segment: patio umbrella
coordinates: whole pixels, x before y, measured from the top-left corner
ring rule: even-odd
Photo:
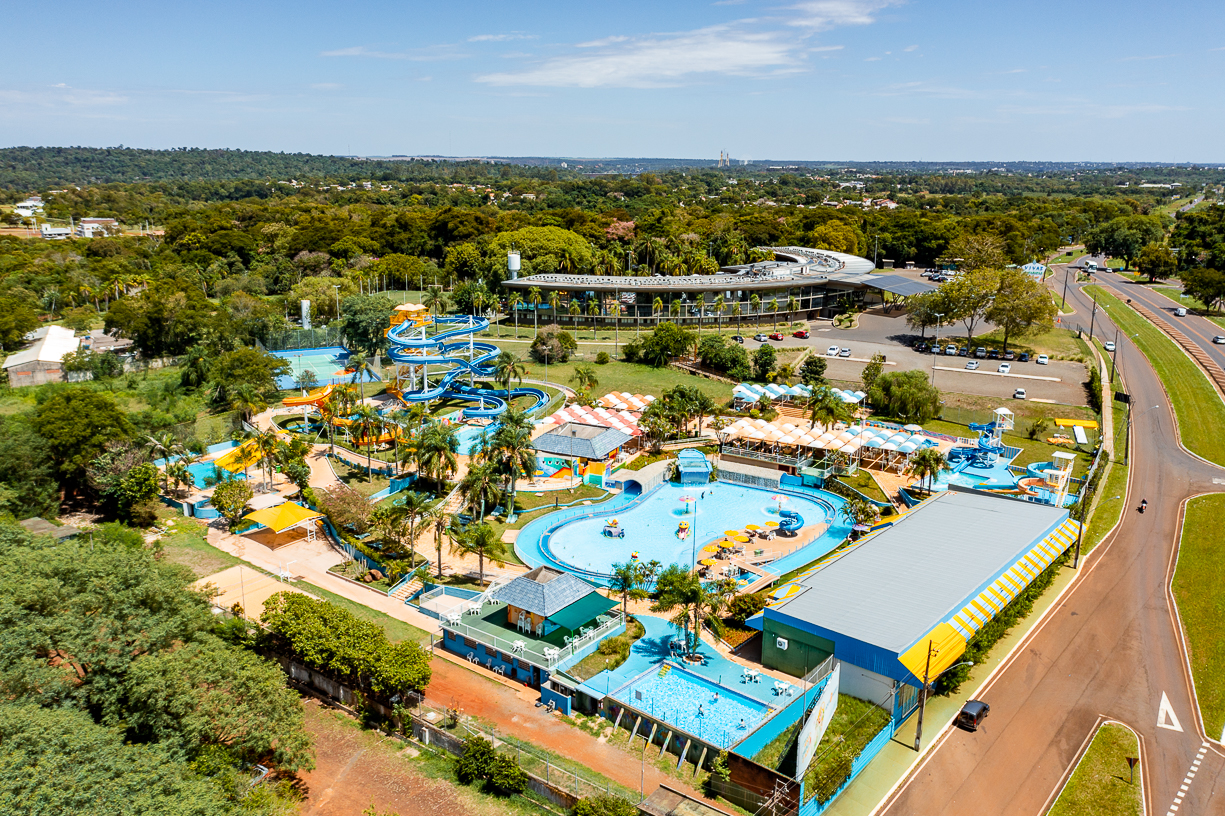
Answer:
[[[712,545],[711,546],[707,546],[702,549],[702,553],[715,553],[718,548]]]
[[[699,561],[699,564],[709,567],[714,566],[716,562],[714,559],[707,558]]]
[[[745,530],[753,530],[753,531],[761,529],[759,525],[753,524],[749,524],[745,526]]]
[[[717,546],[721,549],[731,549],[736,546],[733,542],[729,541],[720,541]]]
[[[780,503],[785,503],[789,501],[789,497],[783,494],[775,494],[770,497],[770,500]]]
[[[751,540],[748,536],[742,535],[738,535],[733,537],[733,540],[739,543],[747,543]]]
[[[766,522],[766,527],[777,527],[779,526],[779,522],[775,521],[770,521]]]
[[[860,524],[855,524],[852,529],[858,532],[865,532],[871,529],[868,525]]]
[[[903,429],[908,431],[915,432],[919,432],[923,430],[922,426],[914,424],[905,425]]]

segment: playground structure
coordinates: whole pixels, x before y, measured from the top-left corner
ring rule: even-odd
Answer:
[[[795,537],[804,524],[804,518],[795,512],[788,510],[780,510],[779,513],[780,520],[778,528],[779,532],[789,537]]]
[[[682,541],[688,538],[690,531],[690,524],[686,521],[681,521],[678,526],[676,533],[677,538]]]
[[[619,526],[618,520],[614,518],[605,524],[602,532],[604,536],[612,538],[625,538],[625,530]]]
[[[1030,475],[1017,481],[1020,491],[1030,495],[1042,495],[1041,491],[1049,492],[1055,507],[1063,507],[1069,491],[1073,469],[1076,458],[1075,454],[1057,451],[1052,454],[1053,461],[1029,465],[1026,470]]]
[[[351,418],[327,415],[324,407],[336,389],[336,385],[330,384],[313,390],[302,396],[288,397],[283,400],[285,407],[303,407],[303,422],[310,424],[308,409],[313,407],[330,424],[334,427],[345,429],[356,445],[364,446],[368,443],[365,436],[355,437],[350,430],[355,424]],[[391,426],[376,437],[371,444],[378,446],[389,445],[403,438],[399,427]]]
[[[495,344],[475,341],[474,336],[489,327],[488,319],[469,315],[434,317],[423,306],[404,304],[396,308],[386,335],[389,342],[388,356],[396,366],[394,387],[388,391],[406,405],[448,398],[476,404],[463,408],[464,418],[494,418],[508,410],[508,400],[521,396],[531,396],[537,401],[526,410],[532,412],[548,404],[548,395],[540,388],[492,389],[477,389],[476,378],[491,379],[495,373],[492,362],[502,351]]]
[[[1009,409],[1001,407],[993,410],[993,420],[988,423],[970,423],[968,429],[979,433],[976,447],[953,447],[946,456],[951,464],[968,460],[976,468],[990,468],[995,465],[1004,448],[1001,439],[1003,432],[1014,428],[1014,415]]]

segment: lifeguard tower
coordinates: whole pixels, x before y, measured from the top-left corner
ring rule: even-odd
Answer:
[[[1076,457],[1073,453],[1058,451],[1052,454],[1052,461],[1053,467],[1044,471],[1047,489],[1052,493],[1055,507],[1063,507],[1069,490],[1071,477]]]

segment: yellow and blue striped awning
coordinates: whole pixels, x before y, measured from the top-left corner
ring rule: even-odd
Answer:
[[[1017,596],[1042,572],[1075,542],[1080,523],[1070,518],[1028,552],[949,621],[952,627],[967,640]]]

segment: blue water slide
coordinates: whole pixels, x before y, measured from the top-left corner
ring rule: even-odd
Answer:
[[[780,516],[779,530],[785,533],[794,534],[798,532],[804,524],[804,520],[798,513],[788,510],[781,510],[779,514]]]
[[[994,430],[994,422],[990,423],[970,423],[968,426],[971,431],[980,432],[990,432]]]
[[[452,326],[432,336],[424,338],[410,338],[403,335],[414,326],[406,322],[390,329],[387,334],[389,342],[388,356],[394,363],[408,365],[447,365],[452,366],[432,388],[401,393],[401,399],[407,403],[430,401],[446,397],[477,403],[462,410],[465,418],[493,418],[507,411],[508,400],[520,396],[533,396],[537,401],[527,409],[530,413],[542,407],[549,401],[548,395],[539,388],[497,389],[477,389],[462,382],[463,378],[490,378],[495,374],[491,363],[502,350],[492,343],[456,340],[486,330],[489,325],[488,319],[471,316],[437,317],[435,325]],[[454,355],[471,351],[472,359],[465,359]]]

